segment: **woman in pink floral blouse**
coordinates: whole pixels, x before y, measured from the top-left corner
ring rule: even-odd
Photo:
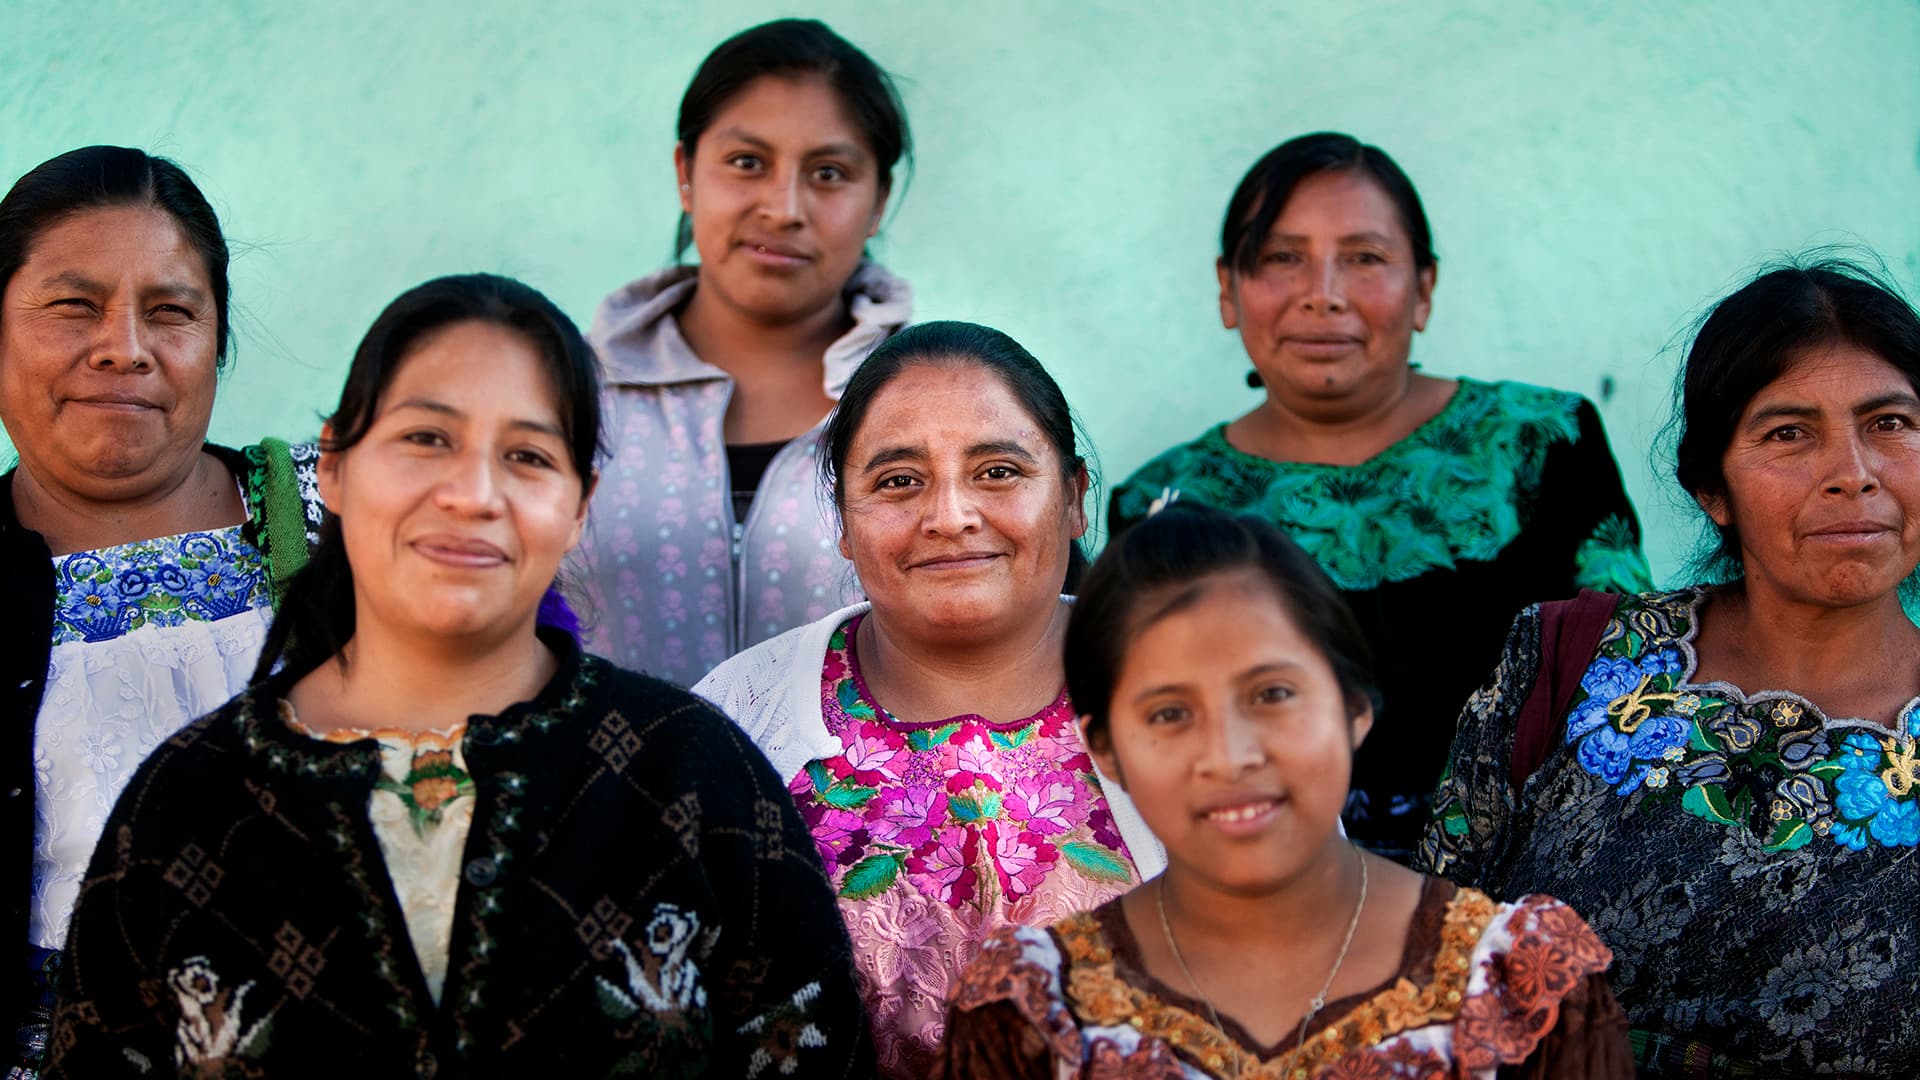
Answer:
[[[908,329],[885,343],[856,371],[824,436],[827,466],[841,520],[840,547],[870,599],[755,647],[719,667],[696,687],[742,725],[789,783],[841,900],[885,1075],[928,1076],[942,1035],[947,987],[990,935],[1004,924],[1042,925],[1120,894],[1164,863],[1160,848],[1121,791],[1100,777],[1080,740],[1064,681],[1061,645],[1069,608],[1061,592],[1086,522],[1083,504],[1089,481],[1064,397],[1038,362],[1004,333],[967,323],[930,323]]]

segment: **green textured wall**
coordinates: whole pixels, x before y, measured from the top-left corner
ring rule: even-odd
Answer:
[[[1708,300],[1769,254],[1837,240],[1873,245],[1910,292],[1920,277],[1920,4],[1913,0],[1560,3],[1312,2],[1080,3],[986,0],[964,5],[831,0],[812,9],[901,76],[919,147],[919,169],[877,251],[916,286],[920,316],[970,318],[1007,328],[1055,370],[1084,419],[1111,482],[1155,452],[1255,403],[1236,338],[1218,328],[1212,267],[1219,212],[1239,175],[1268,146],[1307,129],[1342,128],[1389,149],[1423,190],[1443,264],[1433,323],[1414,354],[1431,371],[1549,382],[1599,399],[1662,576],[1674,574],[1694,532],[1652,463],[1651,443],[1666,415],[1676,336]],[[213,434],[224,441],[313,433],[360,334],[385,300],[426,276],[481,268],[526,277],[584,321],[604,292],[664,261],[675,208],[670,156],[676,99],[703,53],[732,31],[793,9],[758,3],[275,3],[4,0],[0,36],[0,179],[85,142],[131,143],[178,158],[206,188],[234,240],[237,362],[223,389]]]

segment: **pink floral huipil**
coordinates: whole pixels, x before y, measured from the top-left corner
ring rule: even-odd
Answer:
[[[929,1076],[942,1029],[948,987],[996,929],[1007,924],[1043,926],[1123,893],[1138,881],[1131,857],[1114,823],[1078,733],[1065,691],[1040,713],[1003,724],[968,714],[930,723],[904,723],[887,714],[868,694],[851,646],[861,615],[839,627],[828,643],[821,686],[824,720],[843,752],[808,764],[790,785],[840,899],[853,943],[865,1001],[873,1020],[881,1071],[896,1078]]]

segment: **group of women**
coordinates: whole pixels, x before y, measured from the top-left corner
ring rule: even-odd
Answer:
[[[1384,152],[1338,134],[1293,138],[1258,161],[1229,202],[1218,265],[1221,321],[1245,343],[1264,402],[1153,460],[1113,492],[1108,546],[1087,565],[1088,455],[1056,381],[1007,334],[965,322],[912,323],[908,286],[865,257],[910,143],[886,73],[821,23],[786,19],[744,31],[706,58],[681,102],[676,149],[682,264],[616,290],[586,336],[537,290],[490,274],[437,278],[401,294],[372,323],[317,443],[207,444],[208,417],[228,344],[227,250],[212,208],[177,166],[136,150],[90,146],[35,167],[0,202],[0,413],[20,461],[0,482],[10,746],[8,908],[27,949],[1,1000],[16,1022],[11,1076],[250,1075],[357,1069],[376,1075],[1323,1077],[1911,1075],[1920,1065],[1914,888],[1920,884],[1920,636],[1900,602],[1920,560],[1920,319],[1892,288],[1845,263],[1780,267],[1725,298],[1698,330],[1680,380],[1677,478],[1713,525],[1696,587],[1652,593],[1635,517],[1592,404],[1559,390],[1422,375],[1408,359],[1432,306],[1438,263],[1415,187]]]

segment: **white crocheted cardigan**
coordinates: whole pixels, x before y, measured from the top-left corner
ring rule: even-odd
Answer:
[[[830,637],[846,620],[871,609],[864,600],[745,650],[722,663],[692,688],[694,693],[709,700],[739,725],[771,761],[780,777],[789,784],[811,762],[841,753],[841,743],[827,729],[821,707],[821,674]],[[1125,791],[1096,768],[1096,774],[1114,821],[1132,856],[1140,879],[1146,881],[1166,868],[1164,846],[1147,827]]]

